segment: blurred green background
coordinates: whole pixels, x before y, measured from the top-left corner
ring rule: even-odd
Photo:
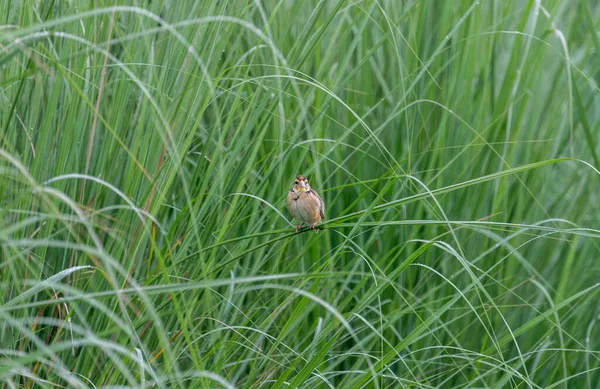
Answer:
[[[600,6],[590,1],[557,0],[543,1],[257,0],[5,1],[0,2],[0,247],[0,377],[3,387],[404,388],[600,388],[598,181]],[[326,218],[319,231],[294,232],[284,199],[297,174],[304,174],[325,201]]]

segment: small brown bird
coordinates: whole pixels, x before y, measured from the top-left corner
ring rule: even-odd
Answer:
[[[317,223],[318,223],[324,219],[324,203],[316,191],[311,188],[306,177],[302,175],[298,175],[295,179],[293,186],[288,193],[287,197],[288,209],[293,217],[300,220],[301,224],[296,227],[296,233],[306,222],[315,232],[319,232],[315,227]]]

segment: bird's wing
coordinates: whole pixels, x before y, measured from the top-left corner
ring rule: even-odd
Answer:
[[[296,216],[293,211],[292,203],[297,199],[297,195],[294,193],[293,189],[289,191],[288,190],[287,199],[288,209],[293,218],[296,218]]]
[[[318,203],[319,207],[320,216],[323,221],[324,219],[324,203],[320,196],[318,194],[314,189],[311,189],[309,192],[314,195]]]

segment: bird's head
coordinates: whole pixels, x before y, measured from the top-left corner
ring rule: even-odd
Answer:
[[[311,189],[310,188],[308,181],[306,177],[302,175],[298,175],[295,179],[293,187],[294,190],[298,192],[305,192]]]

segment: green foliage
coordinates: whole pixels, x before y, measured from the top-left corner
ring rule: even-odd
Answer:
[[[600,388],[599,229],[598,164],[600,56],[600,6],[588,1],[379,1],[255,0],[16,1],[0,1],[0,243],[0,378],[3,388],[59,387],[342,388]],[[326,203],[326,219],[317,235],[306,228],[295,234],[285,206],[285,195],[297,174],[305,174]]]

